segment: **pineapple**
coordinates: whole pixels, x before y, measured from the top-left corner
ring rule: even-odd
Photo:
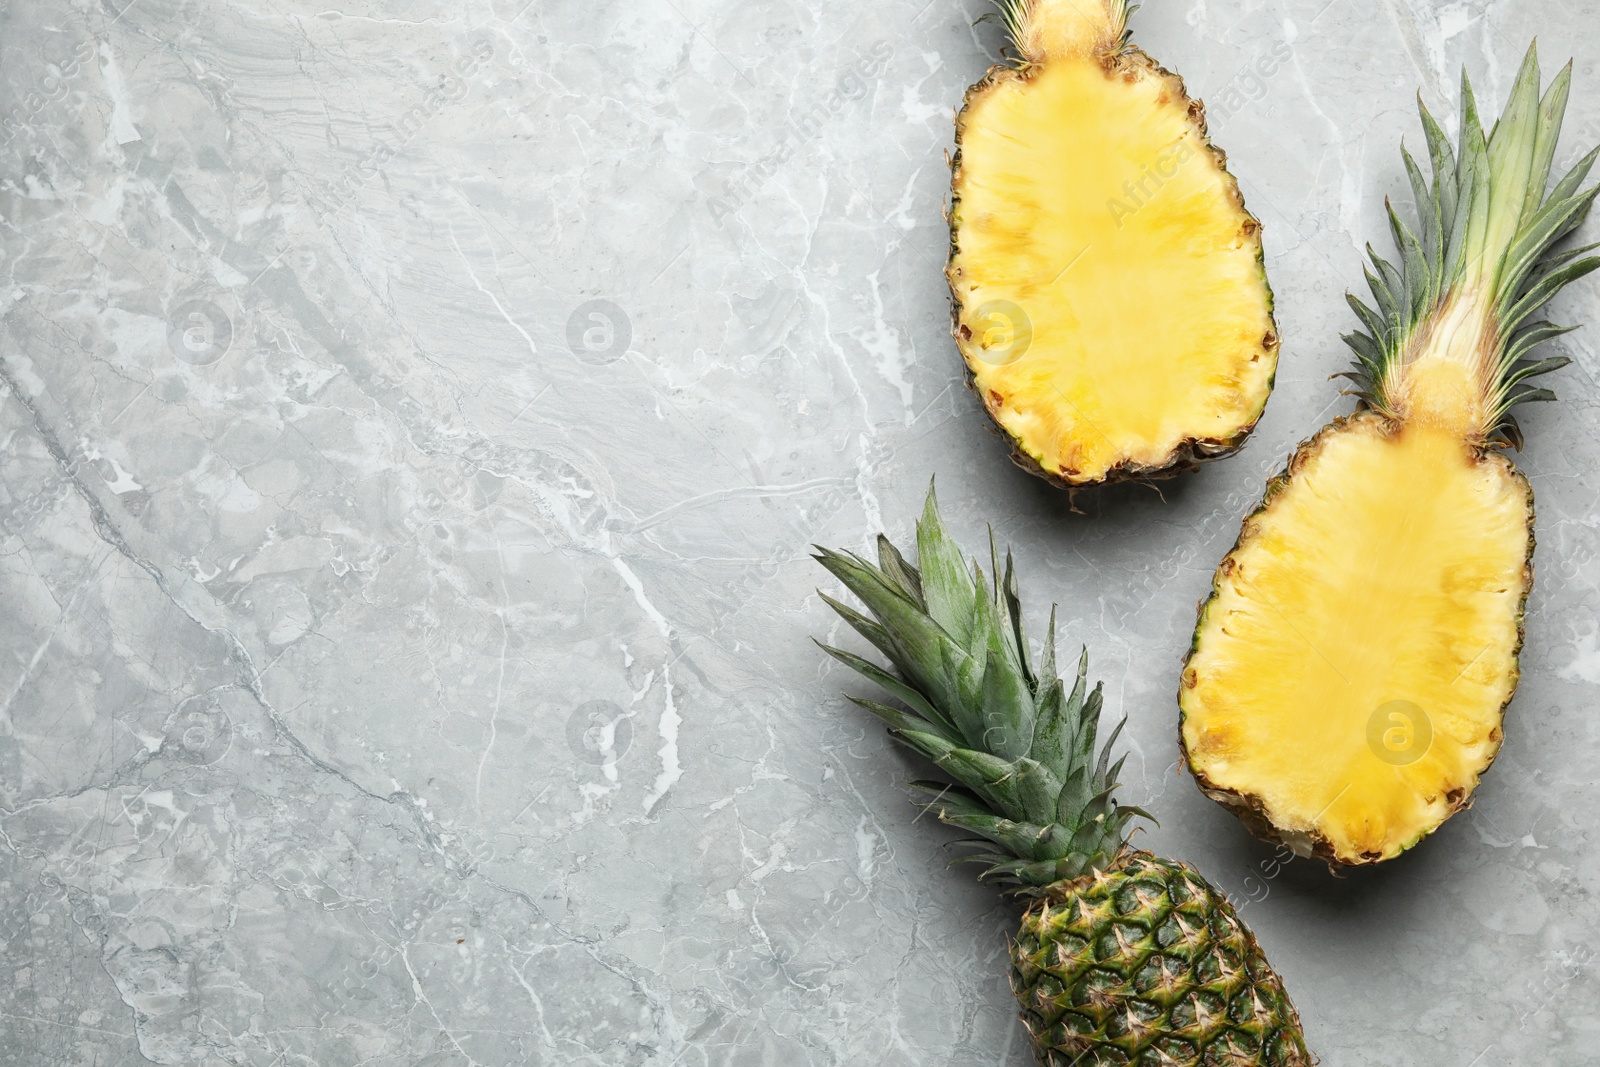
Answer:
[[[1415,231],[1389,208],[1398,266],[1369,251],[1375,308],[1350,297],[1366,330],[1345,337],[1357,357],[1360,407],[1299,447],[1221,564],[1201,613],[1180,686],[1181,746],[1203,791],[1236,811],[1255,833],[1336,865],[1372,864],[1401,854],[1466,805],[1502,743],[1502,715],[1516,688],[1525,602],[1531,586],[1534,518],[1532,488],[1503,451],[1522,444],[1512,407],[1554,397],[1528,380],[1568,363],[1564,356],[1535,357],[1539,345],[1565,331],[1535,316],[1559,289],[1600,265],[1562,242],[1586,217],[1597,190],[1579,190],[1597,157],[1592,152],[1546,193],[1570,84],[1570,63],[1541,97],[1537,51],[1529,49],[1501,119],[1485,135],[1469,83],[1462,77],[1460,134],[1454,147],[1424,106],[1421,116],[1431,160],[1431,182],[1408,153],[1402,153],[1421,219]]]
[[[1279,344],[1257,220],[1248,212],[1223,154],[1208,141],[1203,106],[1187,96],[1183,81],[1128,42],[1126,0],[999,0],[1018,61],[995,66],[968,93],[957,121],[947,274],[952,296],[952,327],[971,385],[1024,468],[1071,489],[1109,482],[1167,477],[1237,450],[1260,417],[1273,384]]]
[[[869,608],[871,619],[824,595],[826,602],[891,661],[894,674],[848,651],[822,648],[896,697],[900,706],[851,698],[889,724],[891,735],[935,764],[954,783],[914,782],[940,820],[976,835],[984,875],[1031,899],[1010,952],[1013,987],[1040,1058],[1049,1067],[1128,1065],[1308,1065],[1299,1019],[1278,978],[1228,900],[1191,867],[1130,848],[1128,822],[1145,813],[1113,799],[1122,760],[1109,763],[1118,730],[1096,751],[1102,688],[1087,692],[1086,654],[1070,694],[1056,674],[1054,612],[1037,673],[1031,666],[1011,558],[993,587],[947,535],[931,490],[917,533],[919,571],[880,535],[877,565],[854,554],[821,550],[816,558]]]

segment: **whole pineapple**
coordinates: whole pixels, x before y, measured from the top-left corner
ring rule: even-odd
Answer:
[[[973,388],[1023,468],[1072,489],[1121,480],[1162,478],[1237,450],[1255,425],[1272,389],[1279,347],[1257,220],[1247,210],[1223,153],[1209,141],[1202,104],[1188,97],[1183,81],[1129,42],[1127,0],[998,0],[1016,59],[996,66],[968,91],[956,124],[947,274],[953,301],[952,328]]]
[[[1501,746],[1503,713],[1518,684],[1524,608],[1532,582],[1533,492],[1503,449],[1522,443],[1512,406],[1554,397],[1529,379],[1567,364],[1565,356],[1538,357],[1539,345],[1567,331],[1538,317],[1553,295],[1600,264],[1562,243],[1589,214],[1597,189],[1580,189],[1597,157],[1593,151],[1546,192],[1570,86],[1570,63],[1542,95],[1536,50],[1529,48],[1502,118],[1485,134],[1470,85],[1463,75],[1460,132],[1455,147],[1424,107],[1421,115],[1431,162],[1431,183],[1408,153],[1403,157],[1420,217],[1416,231],[1389,209],[1398,265],[1372,254],[1367,276],[1377,307],[1350,298],[1366,330],[1345,337],[1357,355],[1360,410],[1327,426],[1293,455],[1221,564],[1200,618],[1180,688],[1182,745],[1201,788],[1237,812],[1254,833],[1339,865],[1377,863],[1406,851],[1466,804]]]
[[[917,535],[919,566],[914,567],[881,535],[877,565],[854,554],[820,549],[816,558],[869,608],[870,618],[825,595],[826,602],[891,661],[893,673],[849,652],[823,645],[824,650],[891,693],[901,705],[850,698],[888,723],[892,736],[927,758],[954,781],[914,783],[940,820],[980,836],[974,855],[988,877],[1031,899],[1011,951],[1013,989],[1041,1060],[1050,1067],[1108,1067],[1112,1065],[1291,1067],[1310,1064],[1297,1013],[1253,937],[1227,900],[1191,867],[1130,848],[1127,823],[1144,812],[1113,799],[1122,760],[1109,761],[1119,727],[1096,753],[1102,687],[1087,692],[1086,652],[1070,694],[1056,673],[1054,611],[1037,673],[1031,668],[1011,557],[994,586],[947,535],[931,489]]]

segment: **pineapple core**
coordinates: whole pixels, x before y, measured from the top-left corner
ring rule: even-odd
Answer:
[[[1027,24],[1016,43],[1023,54],[1034,62],[1065,58],[1087,57],[1109,52],[1119,43],[1126,19],[1122,6],[1105,0],[1033,0]]]
[[[1071,485],[1095,484],[1120,469],[1137,472],[1169,469],[1190,443],[1220,453],[1237,444],[1258,418],[1270,391],[1277,357],[1270,291],[1264,281],[1258,223],[1245,211],[1235,183],[1206,142],[1179,79],[1145,62],[1110,68],[1095,57],[1068,57],[996,77],[974,93],[963,116],[953,221],[957,246],[948,274],[960,308],[957,336],[976,388],[996,422],[1045,473]]]
[[[1464,441],[1482,441],[1493,428],[1493,385],[1499,380],[1498,363],[1500,340],[1492,327],[1492,301],[1482,290],[1474,288],[1453,292],[1421,328],[1383,390],[1394,410],[1389,414],[1408,422],[1426,423],[1451,432]]]

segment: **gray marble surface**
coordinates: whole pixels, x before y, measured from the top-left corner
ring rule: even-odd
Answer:
[[[1419,144],[1414,92],[1449,114],[1461,63],[1499,104],[1530,36],[1543,39],[1548,67],[1577,55],[1576,89],[1560,162],[1600,139],[1600,7],[1592,0],[1150,0],[1136,16],[1137,39],[1201,95],[1264,232],[1285,341],[1278,390],[1245,453],[1156,493],[1132,486],[1068,501],[1011,466],[959,379],[941,274],[951,108],[998,50],[981,0],[388,0],[330,6],[285,0],[8,0],[0,6],[0,320],[0,1061],[8,1065],[975,1065],[1031,1062],[1003,974],[1015,908],[946,863],[948,833],[914,814],[900,788],[914,766],[841,697],[862,688],[808,643],[835,631],[806,544],[861,546],[880,527],[903,536],[932,474],[959,535],[1013,542],[1036,623],[1055,599],[1129,727],[1128,795],[1161,815],[1149,846],[1194,862],[1238,898],[1294,994],[1324,1064],[1450,1067],[1591,1062],[1597,1040],[1600,720],[1597,283],[1588,280],[1559,299],[1555,314],[1592,327],[1563,340],[1562,403],[1527,412],[1523,464],[1539,494],[1539,577],[1506,748],[1472,809],[1401,861],[1336,879],[1307,860],[1281,866],[1177,771],[1174,691],[1197,600],[1267,474],[1296,442],[1349,404],[1333,383],[1364,241],[1382,236],[1382,197],[1402,190],[1399,139]],[[1264,78],[1252,66],[1286,42],[1291,58]]]

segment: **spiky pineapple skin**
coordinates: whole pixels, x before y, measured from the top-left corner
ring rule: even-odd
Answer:
[[[1258,424],[1277,382],[1275,369],[1249,421],[1235,433],[1222,439],[1191,436],[1177,445],[1161,462],[1148,466],[1125,461],[1110,470],[1102,479],[1075,481],[1045,468],[991,411],[971,365],[963,358],[963,378],[989,419],[990,429],[1008,442],[1012,462],[1021,469],[1073,494],[1084,489],[1127,482],[1147,484],[1199,471],[1205,464],[1232,456],[1240,451]],[[967,89],[955,120],[955,149],[949,160],[951,175],[951,198],[946,214],[948,245],[945,273],[950,292],[951,334],[959,349],[963,343],[962,302],[955,283],[963,270],[960,246],[963,140],[975,102],[1005,80],[1026,80],[1034,74],[1030,67],[1004,62],[992,65],[983,77]],[[1182,76],[1164,67],[1137,46],[1128,44],[1101,60],[1112,75],[1132,78],[1137,70],[1146,70],[1165,80],[1176,95],[1188,101],[1189,118],[1220,171],[1230,180],[1229,193],[1237,208],[1259,232],[1261,223],[1245,206],[1243,196],[1229,167],[1226,152],[1211,140],[1203,101],[1189,96]],[[1258,248],[1257,265],[1272,317],[1268,346],[1275,359],[1279,343],[1273,290],[1268,279],[1264,246]]]
[[[1305,1067],[1314,1062],[1305,1047],[1300,1020],[1279,978],[1229,901],[1189,865],[1129,850],[1108,870],[1055,886],[1026,912],[1011,950],[1013,988],[1042,1063],[1048,1067]]]

